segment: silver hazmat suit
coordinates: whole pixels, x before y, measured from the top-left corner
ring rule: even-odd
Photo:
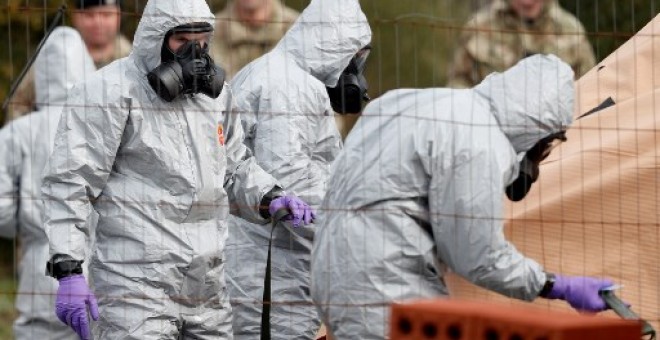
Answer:
[[[286,189],[317,209],[324,197],[330,166],[341,149],[341,137],[336,127],[326,87],[334,87],[353,56],[371,41],[371,30],[357,0],[313,0],[278,44],[272,51],[246,66],[232,80],[231,85],[240,112],[247,145],[252,150],[260,166],[276,178]],[[319,327],[320,322],[309,293],[310,279],[310,258],[315,225],[294,228],[289,224],[279,224],[273,236],[271,287],[272,292],[271,331],[273,339],[313,339]],[[227,274],[233,310],[234,335],[236,339],[257,339],[260,333],[264,276],[271,228],[262,228],[235,217],[230,220],[229,238],[227,248]]]
[[[535,299],[545,282],[545,274],[538,263],[522,255],[505,238],[502,230],[504,190],[518,175],[518,155],[528,150],[542,138],[566,129],[572,121],[573,103],[573,71],[556,57],[539,55],[525,59],[505,73],[491,75],[474,89],[464,90],[437,89],[391,91],[369,105],[346,141],[344,149],[334,164],[322,210],[324,217],[317,231],[312,256],[312,295],[324,321],[336,339],[384,339],[388,331],[388,305],[395,301],[443,296],[448,292],[441,276],[449,268],[473,283],[510,297],[527,300]]]
[[[46,276],[44,263],[48,260],[48,240],[44,229],[42,216],[44,207],[41,197],[42,172],[47,164],[62,109],[67,97],[67,91],[75,84],[83,81],[95,71],[95,66],[79,33],[70,27],[60,27],[54,30],[46,42],[35,62],[36,80],[35,89],[39,110],[12,122],[0,130],[0,228],[2,236],[11,236],[17,226],[20,245],[20,261],[18,265],[18,288],[16,299],[17,318],[14,323],[14,338],[19,339],[78,339],[77,335],[57,319],[53,312],[58,282],[53,278]]]
[[[62,253],[80,261],[84,255],[84,239],[88,230],[86,218],[94,208],[100,216],[90,268],[95,293],[99,301],[100,317],[93,330],[96,339],[231,339],[231,312],[224,277],[224,247],[227,236],[227,218],[230,211],[256,223],[266,223],[257,210],[262,198],[276,186],[276,181],[258,166],[243,143],[243,133],[238,115],[232,113],[232,94],[227,84],[219,98],[212,99],[204,95],[184,96],[170,103],[163,101],[148,84],[146,75],[161,63],[160,53],[166,32],[178,26],[193,22],[214,23],[214,17],[204,0],[152,0],[147,3],[135,35],[132,54],[105,67],[88,80],[85,88],[74,88],[57,130],[50,171],[45,174],[43,189],[46,200],[46,229],[50,243],[50,256]]]

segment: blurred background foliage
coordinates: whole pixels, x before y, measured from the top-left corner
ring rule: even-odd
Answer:
[[[577,16],[584,26],[596,53],[597,60],[602,60],[615,50],[655,17],[660,9],[660,0],[560,0],[560,4],[567,10]]]
[[[440,86],[444,84],[446,77],[445,65],[451,56],[450,50],[460,27],[472,9],[485,0],[458,1],[452,0],[424,0],[404,1],[382,0],[362,0],[362,5],[371,23],[374,34],[374,51],[369,65],[373,96],[390,89],[403,86]],[[58,0],[7,0],[7,4],[0,14],[0,45],[6,47],[0,54],[0,100],[4,100],[12,80],[17,76],[38,43],[62,1]],[[124,0],[122,32],[130,38],[134,32],[146,0]],[[309,0],[285,0],[286,5],[302,11]],[[226,0],[209,0],[209,4],[214,11],[218,11],[224,7]],[[65,24],[71,24],[68,15],[65,19]]]
[[[373,98],[393,88],[443,86],[447,78],[447,68],[460,28],[471,14],[490,0],[361,0],[361,4],[370,21],[373,32],[373,50],[367,72],[371,87],[370,93]],[[12,82],[18,75],[37,45],[58,8],[64,1],[60,0],[4,0],[0,5],[0,101],[4,100]],[[660,8],[660,0],[560,0],[561,5],[580,19],[585,27],[598,59],[602,60],[651,20]],[[16,244],[12,241],[0,240],[0,339],[10,338],[10,327],[14,314],[12,306],[15,288],[14,266]],[[124,0],[122,31],[126,36],[131,37],[136,27],[146,0]],[[301,10],[308,4],[309,0],[284,0],[288,6]],[[226,0],[208,0],[212,10],[218,11],[224,7]],[[70,25],[70,18],[66,15],[64,24]]]
[[[368,76],[370,81],[372,98],[390,89],[404,87],[420,87],[443,86],[447,78],[447,66],[461,27],[472,12],[490,1],[486,0],[459,1],[455,0],[360,0],[369,19],[374,33],[373,44],[374,50],[370,59]],[[4,100],[12,80],[16,78],[41,38],[50,20],[63,0],[6,0],[0,11],[0,67],[0,100]],[[660,0],[560,0],[562,6],[577,16],[584,24],[599,61],[608,55],[653,18],[660,7]],[[126,36],[131,37],[136,27],[146,0],[124,0],[122,31]],[[288,6],[301,10],[305,7],[309,0],[284,0]],[[207,0],[212,9],[217,12],[224,7],[226,0]],[[64,24],[69,24],[71,19],[67,16]]]

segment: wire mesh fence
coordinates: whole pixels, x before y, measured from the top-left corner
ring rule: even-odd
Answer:
[[[362,0],[361,4],[373,32],[372,49],[366,72],[371,98],[377,98],[393,89],[441,87],[458,85],[474,86],[488,73],[512,66],[520,58],[539,53],[552,53],[584,63],[573,68],[579,81],[576,103],[576,117],[586,113],[605,102],[603,96],[614,97],[614,106],[596,111],[607,113],[577,122],[572,128],[568,144],[557,151],[542,168],[542,177],[532,196],[521,203],[506,205],[503,216],[454,216],[458,218],[496,220],[506,224],[506,235],[522,252],[554,270],[575,274],[610,275],[622,280],[628,289],[624,295],[643,316],[658,325],[660,268],[655,262],[655,246],[660,240],[660,226],[658,220],[657,126],[656,122],[654,48],[658,43],[660,28],[638,32],[654,19],[660,6],[660,0],[620,1],[613,0],[545,1],[557,7],[545,21],[530,23],[521,20],[499,24],[480,23],[495,6],[509,6],[506,0],[475,0],[471,1],[427,0],[406,1]],[[0,100],[4,100],[10,86],[33,52],[61,1],[7,0],[0,8],[0,33],[4,47],[0,53]],[[0,315],[4,315],[0,338],[9,337],[11,320],[17,315],[11,305],[17,295],[21,240],[3,240],[0,249]],[[121,33],[131,39],[137,27],[146,1],[125,0],[121,12]],[[464,283],[455,275],[446,280],[457,295],[479,299],[501,299]],[[301,12],[309,2],[304,0],[286,0],[285,5]],[[453,83],[462,69],[475,83]],[[214,12],[220,11],[227,3],[219,1],[207,1]],[[69,6],[63,25],[72,25],[73,6]],[[376,115],[378,119],[394,115],[395,111],[385,108]],[[158,202],[129,200],[132,205],[157,206]],[[321,213],[351,210],[346,207],[327,207]],[[4,200],[39,200],[20,196],[0,197]],[[264,111],[260,114],[286,116],[287,111]],[[426,124],[452,121],[443,117],[433,117]],[[579,54],[591,52],[593,60],[590,64]],[[139,104],[133,108],[146,112],[156,110]],[[284,304],[305,305],[305,301],[279,301]],[[226,205],[210,202],[211,208],[228,209]],[[355,117],[343,127],[347,132],[355,121]],[[314,116],[317,112],[297,112],[302,116]],[[422,118],[411,112],[406,119]],[[34,103],[39,107],[47,107],[50,103]],[[639,32],[631,44],[623,45]],[[611,54],[623,46],[624,52]],[[545,304],[551,308],[561,308],[554,304]]]

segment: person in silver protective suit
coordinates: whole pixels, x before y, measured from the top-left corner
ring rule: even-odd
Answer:
[[[49,36],[35,62],[36,79],[35,90],[38,110],[11,122],[0,130],[0,237],[13,237],[17,235],[20,246],[20,259],[18,263],[18,289],[16,297],[16,308],[18,316],[13,325],[14,337],[19,340],[36,339],[77,339],[76,334],[58,320],[52,312],[54,306],[57,281],[44,275],[43,263],[48,259],[48,241],[44,228],[42,217],[44,206],[41,196],[42,173],[51,152],[56,128],[70,88],[90,76],[96,69],[80,35],[75,29],[68,27],[58,27]],[[95,222],[93,214],[90,223],[93,228]]]
[[[231,85],[240,112],[247,145],[253,152],[259,165],[278,180],[283,186],[313,206],[319,206],[324,196],[331,163],[336,159],[341,147],[341,137],[334,122],[334,111],[341,113],[359,113],[366,93],[366,83],[362,74],[369,51],[371,32],[368,22],[357,0],[313,0],[273,50],[244,67],[232,80]],[[309,293],[310,279],[310,259],[315,227],[293,228],[278,225],[273,232],[271,279],[271,336],[275,339],[314,339],[320,323]],[[265,273],[271,229],[259,228],[242,219],[231,217],[227,247],[227,280],[232,303],[234,335],[236,339],[257,339],[260,333]]]
[[[60,320],[71,327],[84,339],[89,338],[90,324],[87,313],[95,320],[94,339],[232,339],[231,312],[224,281],[224,246],[227,235],[227,218],[230,212],[257,223],[266,223],[277,209],[290,209],[294,225],[310,223],[313,217],[311,209],[298,198],[284,194],[275,180],[258,166],[243,143],[243,133],[239,116],[233,112],[231,91],[224,82],[224,71],[207,55],[215,18],[204,0],[152,0],[147,3],[136,32],[132,54],[98,71],[82,86],[73,89],[58,128],[49,167],[45,175],[42,189],[46,200],[45,216],[50,248],[48,273],[59,280],[55,309]],[[87,284],[81,267],[88,228],[87,219],[93,210],[99,213],[98,226],[90,264],[93,292]]]
[[[387,335],[390,303],[398,301],[446,296],[448,292],[442,274],[448,269],[480,286],[513,298],[531,300],[540,297],[565,300],[576,309],[593,312],[604,310],[606,306],[598,291],[610,285],[611,281],[594,278],[562,276],[544,272],[541,265],[517,251],[503,235],[504,193],[516,200],[522,199],[529,188],[525,181],[538,175],[538,165],[561,139],[572,121],[574,92],[573,70],[555,56],[536,55],[525,59],[505,72],[492,74],[474,89],[462,90],[440,89],[408,89],[391,91],[367,106],[334,165],[321,211],[324,215],[316,232],[312,257],[312,295],[324,322],[335,339],[384,339]]]

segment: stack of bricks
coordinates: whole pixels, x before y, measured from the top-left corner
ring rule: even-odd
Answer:
[[[505,305],[501,305],[453,300],[432,300],[392,305],[390,339],[395,340],[564,340],[639,340],[641,336],[641,326],[640,322],[565,312],[553,312],[535,308]]]

